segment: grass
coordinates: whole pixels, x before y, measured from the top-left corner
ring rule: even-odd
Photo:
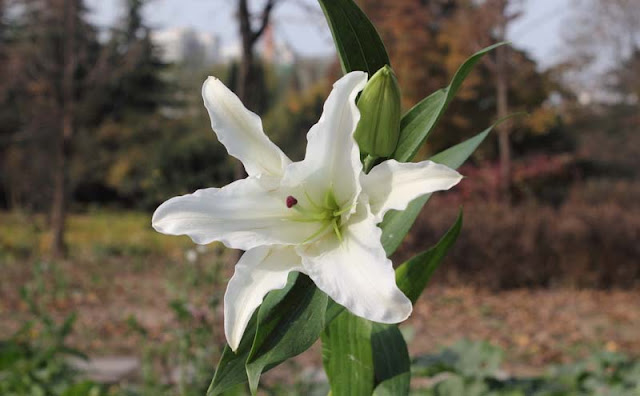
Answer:
[[[65,240],[69,250],[71,259],[92,258],[103,258],[107,256],[125,256],[130,257],[156,255],[166,257],[177,258],[188,248],[194,245],[187,237],[170,237],[155,232],[151,227],[151,215],[147,213],[135,212],[94,211],[83,214],[74,214],[68,218]],[[32,215],[5,212],[0,214],[0,257],[24,259],[40,257],[45,253],[50,239],[44,215]]]

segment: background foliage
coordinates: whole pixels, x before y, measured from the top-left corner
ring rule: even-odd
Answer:
[[[67,62],[63,49],[69,39],[63,27],[65,0],[0,0],[0,209],[0,297],[0,394],[139,394],[201,394],[206,390],[215,362],[223,352],[220,328],[220,295],[233,260],[213,249],[197,253],[188,241],[167,239],[148,231],[149,212],[168,197],[206,187],[223,185],[234,178],[235,164],[212,134],[198,93],[204,77],[213,73],[234,88],[239,80],[239,63],[209,63],[197,56],[175,63],[165,61],[142,14],[143,0],[121,1],[121,19],[106,29],[93,25],[81,0],[75,0],[74,79],[75,132],[68,150],[68,257],[56,261],[48,258],[56,160],[52,151],[62,130],[61,116],[65,109],[62,79]],[[530,114],[510,122],[511,171],[508,196],[501,191],[499,143],[492,134],[460,172],[467,176],[457,190],[431,199],[429,211],[422,214],[393,262],[401,263],[440,238],[454,221],[459,205],[464,205],[466,228],[435,278],[442,287],[417,303],[439,302],[401,330],[411,351],[430,354],[413,360],[413,373],[429,379],[412,383],[415,394],[633,394],[638,391],[637,338],[627,330],[637,322],[637,290],[640,277],[638,160],[639,12],[636,2],[625,0],[588,0],[573,8],[567,24],[572,26],[553,66],[542,68],[525,50],[511,47],[505,71],[510,111]],[[380,32],[403,90],[405,112],[427,95],[449,84],[462,61],[481,48],[501,40],[495,28],[518,18],[522,1],[408,0],[363,1],[358,2]],[[332,82],[341,74],[336,59],[307,59],[297,56],[286,66],[258,53],[252,66],[254,94],[251,108],[262,115],[267,134],[295,160],[303,156],[306,132],[317,119]],[[471,137],[494,121],[498,112],[496,53],[490,53],[476,66],[416,158],[424,158]],[[90,355],[125,353],[140,356],[142,364],[134,384],[91,382],[68,362],[77,347]],[[320,366],[320,361],[288,362],[284,375],[268,374],[260,390],[270,394],[326,394],[329,385],[307,368]],[[461,343],[434,355],[437,346],[454,342],[442,334],[468,335],[463,328],[477,329],[470,321],[496,330],[480,332],[507,352],[502,353],[487,344]],[[540,317],[527,308],[504,310],[483,301],[485,293],[539,300]],[[463,313],[441,319],[450,329],[414,336],[428,341],[428,346],[412,343],[411,328],[420,329],[448,309]],[[550,311],[558,315],[574,311],[581,319],[575,329],[542,329]],[[524,334],[522,315],[539,320],[540,328]],[[548,372],[542,366],[579,361]],[[540,297],[568,293],[563,302]],[[533,374],[518,372],[519,365],[533,366]],[[500,355],[505,357],[505,372],[500,371]],[[588,315],[579,309],[584,304],[592,307]],[[628,351],[628,357],[612,352],[620,349]]]

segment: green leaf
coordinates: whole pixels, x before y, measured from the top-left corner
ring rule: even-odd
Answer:
[[[451,147],[431,157],[430,160],[447,166],[454,169],[459,168],[475,151],[488,135],[500,122],[497,122],[479,134],[461,143]]]
[[[379,225],[382,231],[381,241],[388,257],[392,255],[402,242],[412,226],[423,207],[432,194],[427,194],[413,200],[404,211],[398,211],[392,210],[386,213],[383,220]]]
[[[260,310],[257,310],[249,322],[236,352],[232,351],[227,344],[224,349],[211,383],[207,392],[207,396],[219,395],[226,390],[248,381],[247,372],[245,366],[250,355],[256,334],[257,323]],[[306,285],[306,276],[293,272],[289,276],[287,284],[283,289],[270,292],[265,298],[262,305],[271,307],[279,317],[275,317],[265,314],[261,317],[268,317],[274,337],[278,337],[281,332],[285,332],[296,322],[287,317],[292,311],[283,308],[291,305],[286,301],[295,301],[299,298],[304,298],[307,292],[301,292],[300,287],[296,288],[299,282]],[[306,305],[300,309],[315,309],[318,307]],[[260,338],[268,337],[268,331],[264,330]],[[296,292],[287,297],[295,288]],[[324,307],[321,314],[324,315]]]
[[[326,325],[330,324],[333,320],[345,310],[345,308],[341,305],[337,303],[330,298],[329,299],[325,316],[325,325]]]
[[[435,92],[417,104],[405,114],[401,122],[401,129],[399,141],[395,151],[392,157],[400,162],[410,162],[426,140],[429,134],[433,129],[466,78],[474,67],[485,54],[498,47],[507,43],[498,43],[482,50],[476,53],[466,60],[459,68],[455,74],[449,86]]]
[[[449,88],[443,88],[433,93],[421,101],[408,111],[401,119],[400,135],[396,149],[391,157],[401,162],[407,162],[411,161],[428,136],[430,132],[434,129],[439,118],[444,112],[447,106],[447,95],[450,91]]]
[[[398,286],[409,299],[415,304],[434,272],[442,261],[448,251],[454,244],[461,230],[463,217],[461,210],[455,223],[440,240],[435,246],[424,252],[417,255],[406,262],[396,269],[396,282]]]
[[[367,378],[369,367],[365,365],[351,365],[350,359],[364,348],[353,339],[360,340],[367,336],[366,331],[351,322],[355,317],[338,304],[330,300],[326,313],[327,329],[323,335],[323,344],[325,368],[329,377],[333,394],[359,394],[366,384],[355,383],[356,389],[349,389],[349,376]],[[410,361],[406,344],[397,326],[371,322],[370,342],[373,355],[376,388],[373,394],[377,396],[388,395],[408,395],[410,380]],[[414,304],[426,286],[433,273],[457,238],[462,226],[462,213],[461,211],[455,223],[435,246],[409,260],[396,269],[396,281],[399,288]],[[458,160],[447,155],[444,160],[453,158],[452,167]],[[469,146],[480,144],[481,139]],[[357,374],[358,366],[363,372]],[[329,369],[335,370],[330,375]],[[356,328],[350,328],[349,323]]]
[[[248,381],[245,364],[250,351],[252,342],[256,332],[256,323],[257,311],[251,319],[246,329],[236,353],[234,353],[228,345],[226,345],[220,358],[213,378],[207,392],[207,396],[220,395],[225,391]]]
[[[4,341],[0,341],[0,371],[6,370],[12,367],[19,361],[28,357],[29,353],[28,348],[12,340],[8,340]]]
[[[399,396],[408,394],[411,375],[410,370],[411,364],[407,346],[401,333],[396,325],[376,323],[364,320],[353,315],[340,306],[334,303],[340,312],[335,319],[327,328],[323,336],[323,359],[332,390],[333,395],[370,394],[375,383],[374,395],[388,395]],[[370,372],[369,353],[372,353],[373,377]],[[351,381],[355,377],[360,381]]]
[[[374,388],[373,396],[397,396],[408,395],[410,388],[411,372],[409,371],[388,379],[382,382]]]
[[[265,368],[271,368],[291,357],[295,356],[310,348],[320,336],[325,326],[325,312],[327,305],[327,295],[318,289],[307,275],[300,274],[294,286],[288,293],[281,291],[282,297],[266,298],[259,310],[257,331],[246,364],[246,370],[251,390],[254,395],[257,391],[258,385],[261,374]]]
[[[260,308],[253,316],[246,329],[236,354],[226,345],[207,394],[208,396],[217,395],[236,385],[249,381],[252,389],[256,390],[261,373],[273,367],[279,363],[308,349],[318,338],[324,327],[324,320],[327,301],[327,296],[315,287],[306,275],[291,273],[286,287],[269,293]]]
[[[397,326],[377,323],[372,323],[371,344],[373,355],[376,387],[373,393],[376,396],[390,395],[408,395],[411,375],[410,368],[410,360],[406,344]],[[396,269],[396,282],[399,288],[414,304],[425,288],[433,273],[456,240],[462,227],[462,211],[454,224],[435,246],[409,260]],[[338,321],[346,314],[351,315],[341,306],[331,301],[327,310],[327,322],[332,324],[331,319]],[[323,337],[323,345],[330,342],[338,343],[330,337],[348,338],[347,329],[341,329],[342,332],[336,334],[326,333]],[[334,356],[333,359],[345,358],[344,353],[341,357]],[[352,391],[345,387],[346,394]]]
[[[432,195],[428,194],[413,200],[404,211],[389,211],[385,216],[383,221],[380,225],[382,232],[381,240],[388,257],[397,249],[415,221],[422,208]],[[477,148],[497,124],[496,123],[479,134],[432,157],[431,160],[448,166],[455,169],[462,165]]]
[[[100,389],[98,385],[90,381],[84,381],[79,383],[78,383],[68,387],[61,393],[61,396],[84,396],[94,394],[99,394]]]
[[[68,315],[58,329],[57,334],[59,341],[61,342],[70,334],[77,319],[77,312],[73,312]]]
[[[330,383],[332,396],[348,395],[353,396],[369,396],[373,393],[374,379],[374,367],[371,338],[372,330],[372,322],[354,315],[345,310],[328,325],[322,335],[323,357],[323,363]]]
[[[344,73],[358,70],[368,72],[369,76],[373,76],[376,71],[385,65],[390,64],[389,58],[382,41],[374,26],[353,0],[318,0],[328,22],[338,53]]]
[[[410,390],[411,366],[409,354],[406,343],[397,325],[373,323],[371,338],[372,349],[374,353],[373,357],[374,361],[375,379],[376,387],[373,394],[377,396],[389,395],[390,396],[397,396],[408,395]]]

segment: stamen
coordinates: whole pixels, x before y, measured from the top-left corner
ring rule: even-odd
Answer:
[[[305,240],[303,243],[307,243],[321,237],[328,231],[332,230],[339,241],[343,242],[343,236],[341,228],[341,216],[353,209],[350,206],[342,207],[338,203],[332,189],[327,190],[324,197],[324,205],[320,206],[312,200],[305,189],[302,189],[307,199],[301,205],[294,196],[290,195],[286,197],[286,206],[299,214],[299,216],[294,216],[290,217],[290,221],[314,223],[319,223],[320,228]],[[311,208],[306,207],[308,202]]]
[[[343,240],[339,225],[338,224],[338,219],[334,219],[331,223],[333,227],[333,229],[340,242]]]
[[[332,189],[328,189],[326,193],[324,199],[324,204],[326,208],[337,208],[338,206],[335,196]]]
[[[338,211],[334,211],[333,214],[334,217],[338,217],[350,210],[353,208],[351,207],[344,207],[343,209]]]
[[[298,202],[296,198],[292,196],[288,196],[286,199],[286,204],[287,208],[291,208],[297,204]]]
[[[303,241],[304,244],[313,240],[322,234],[330,227],[333,222],[326,224],[321,228],[313,234]]]
[[[315,203],[306,190],[303,190],[306,197],[309,202],[314,208],[319,210],[323,208],[322,207]]]

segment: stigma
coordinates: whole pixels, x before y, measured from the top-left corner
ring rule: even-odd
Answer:
[[[286,200],[286,204],[287,208],[291,208],[297,204],[298,202],[296,198],[292,196],[287,196]]]

